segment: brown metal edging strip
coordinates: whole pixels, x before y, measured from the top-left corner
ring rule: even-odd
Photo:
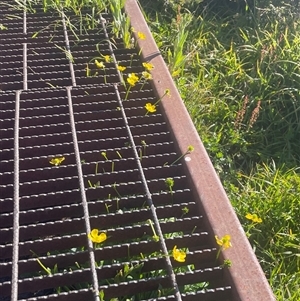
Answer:
[[[136,38],[143,62],[151,62],[155,68],[151,71],[153,79],[152,84],[153,88],[157,94],[158,99],[164,96],[166,88],[170,90],[171,98],[165,97],[161,103],[166,120],[179,150],[182,154],[186,152],[189,145],[193,146],[195,150],[189,156],[191,161],[184,161],[185,168],[191,182],[195,198],[200,208],[206,215],[207,224],[213,233],[223,237],[226,234],[230,234],[233,247],[226,250],[223,255],[225,259],[230,259],[232,262],[232,266],[224,271],[231,280],[235,300],[250,301],[267,301],[275,300],[273,293],[236,215],[203,145],[189,115],[176,87],[165,63],[157,47],[136,0],[127,0],[125,4],[125,10],[131,20],[131,25],[135,30],[135,32],[143,32],[147,38],[143,40]]]

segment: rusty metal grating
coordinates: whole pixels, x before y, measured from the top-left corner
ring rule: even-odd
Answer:
[[[104,292],[104,300],[260,300],[237,297],[238,288],[233,285],[232,277],[216,258],[217,250],[214,241],[213,226],[208,226],[206,215],[195,196],[194,187],[182,160],[172,164],[181,155],[163,108],[160,104],[156,113],[146,115],[144,105],[157,101],[157,95],[149,83],[137,85],[126,97],[127,92],[122,83],[116,64],[127,66],[124,77],[133,72],[140,75],[143,70],[137,49],[125,49],[121,40],[114,38],[114,48],[109,41],[112,37],[110,30],[111,19],[109,15],[100,15],[97,27],[91,30],[72,32],[65,23],[68,18],[77,19],[69,12],[60,15],[53,11],[45,13],[37,6],[35,13],[26,12],[1,4],[1,22],[8,29],[0,31],[0,66],[1,70],[0,113],[0,187],[1,191],[0,208],[0,300],[101,300],[99,293]],[[98,248],[94,248],[87,235],[94,228],[107,232],[108,239]],[[166,255],[175,246],[188,249],[188,255],[184,264],[175,261]],[[99,48],[102,55],[109,55],[114,59],[102,70],[95,68],[94,58],[99,56]],[[61,165],[53,166],[48,161],[55,157],[65,157]],[[168,190],[165,181],[170,177],[175,181],[172,191]],[[154,241],[150,219],[160,240]],[[126,266],[132,271],[124,276]],[[139,271],[140,277],[133,277]]]

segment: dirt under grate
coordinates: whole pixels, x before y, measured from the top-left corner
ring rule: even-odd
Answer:
[[[112,18],[106,14],[99,15],[99,22],[93,29],[71,30],[66,24],[66,20],[79,21],[72,13],[59,14],[54,11],[43,12],[38,6],[33,14],[1,5],[1,21],[7,30],[0,31],[0,66],[1,70],[0,113],[0,190],[0,300],[124,300],[236,300],[228,270],[217,257],[218,251],[214,236],[196,199],[190,179],[183,164],[185,159],[189,160],[190,152],[182,159],[159,101],[153,114],[144,110],[147,103],[157,103],[158,97],[149,81],[140,80],[133,88],[123,84],[132,72],[142,79],[144,69],[137,49],[126,49],[121,39],[115,38],[111,32]],[[99,245],[94,244],[86,237],[93,228],[107,234],[107,239]],[[188,253],[185,262],[176,262],[172,256],[174,245]],[[104,63],[105,68],[96,68],[95,59]],[[56,165],[49,163],[56,158],[65,159]],[[126,66],[126,70],[120,73],[116,66]],[[105,56],[109,56],[110,62],[105,62]]]

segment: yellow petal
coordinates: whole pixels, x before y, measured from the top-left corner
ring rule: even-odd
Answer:
[[[223,236],[220,240],[217,235],[216,237],[215,235],[215,237],[217,244],[221,246],[224,250],[232,246],[230,240],[231,239],[230,235],[227,235]]]
[[[106,234],[104,233],[97,234],[99,233],[98,229],[93,229],[88,235],[88,237],[91,241],[95,243],[99,243],[104,242],[107,238]]]
[[[148,112],[153,113],[156,111],[156,106],[150,103],[146,103],[145,107]]]
[[[222,238],[223,242],[223,246],[224,250],[232,246],[230,240],[231,239],[230,235],[226,235]]]
[[[92,242],[96,242],[97,237],[98,235],[98,231],[97,229],[93,229],[88,235],[88,237]]]
[[[48,162],[51,164],[57,166],[61,164],[65,159],[65,157],[56,157],[52,159]]]
[[[248,213],[247,214],[245,217],[250,220],[254,219],[253,218],[252,214]]]
[[[185,262],[186,254],[184,251],[177,250],[177,246],[174,246],[173,251],[173,256],[174,260],[178,261],[179,262]]]
[[[105,55],[104,58],[106,63],[109,63],[111,58],[110,57],[109,55]]]
[[[97,236],[97,241],[95,242],[100,243],[101,243],[105,241],[107,238],[106,234],[105,233],[101,233],[101,234]]]
[[[145,62],[142,63],[142,64],[144,68],[148,71],[150,71],[154,68],[153,64]]]
[[[119,66],[118,64],[117,69],[122,72],[126,70],[126,67],[124,66]]]
[[[216,234],[215,237],[215,238],[218,245],[222,246],[223,245],[223,241],[221,239],[220,240]]]
[[[104,68],[105,66],[103,62],[99,62],[98,60],[95,60],[95,65],[99,68]]]
[[[136,33],[138,34],[138,38],[142,40],[145,40],[146,38],[145,34],[141,32]]]

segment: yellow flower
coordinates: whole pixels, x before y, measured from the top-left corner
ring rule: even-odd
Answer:
[[[154,68],[153,64],[147,62],[143,62],[142,64],[144,68],[148,71],[150,71]]]
[[[256,215],[258,214],[253,214],[253,215],[249,213],[245,216],[245,217],[250,220],[251,220],[256,223],[261,223],[262,221],[263,220]]]
[[[103,62],[99,62],[98,60],[95,60],[95,64],[97,68],[105,68],[105,66]]]
[[[104,242],[107,238],[106,234],[104,233],[100,233],[100,235],[98,229],[94,229],[88,234],[88,238],[93,242],[96,243],[100,243]]]
[[[143,71],[142,73],[143,77],[147,80],[151,80],[152,79],[152,75],[148,72],[147,71]]]
[[[159,236],[155,235],[153,236],[152,237],[155,242],[157,242],[159,241]]]
[[[122,72],[126,70],[126,67],[124,66],[117,65],[117,69]]]
[[[179,75],[180,71],[181,70],[176,70],[172,72],[172,77],[175,77]]]
[[[166,94],[164,95],[168,95],[170,97],[171,96],[170,89],[166,89],[164,93]]]
[[[216,234],[215,238],[218,245],[220,245],[225,251],[228,248],[232,246],[230,240],[231,239],[230,235],[226,235],[219,239],[217,235]]]
[[[150,103],[146,103],[145,107],[147,111],[148,112],[152,113],[156,112],[156,106]]]
[[[178,261],[179,262],[185,262],[186,255],[187,254],[183,251],[178,250],[176,244],[173,249],[173,252],[172,252],[174,260]]]
[[[139,39],[144,40],[146,39],[146,37],[144,33],[140,32],[137,33]]]
[[[139,80],[138,75],[137,77],[135,73],[130,73],[128,76],[127,81],[130,85],[131,86],[135,86],[135,85]]]
[[[104,59],[106,63],[109,63],[111,61],[111,57],[108,55],[104,55]]]
[[[61,164],[65,159],[65,157],[54,157],[56,158],[52,158],[49,162],[51,164],[57,166]]]
[[[189,144],[188,149],[189,152],[193,152],[194,150],[194,148],[191,144],[190,146]]]

